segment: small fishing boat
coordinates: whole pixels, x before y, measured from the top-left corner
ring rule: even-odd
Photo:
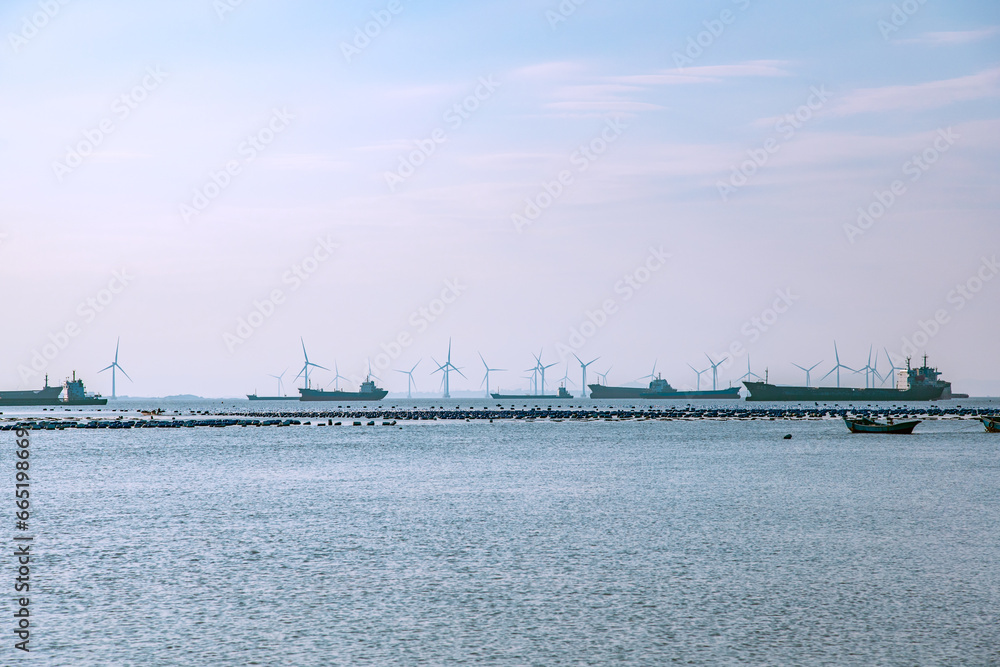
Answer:
[[[987,432],[994,433],[1000,433],[1000,417],[995,416],[991,417],[985,416],[980,419],[986,428]]]
[[[911,434],[916,426],[922,420],[917,420],[894,422],[890,417],[887,422],[880,422],[874,421],[865,417],[845,417],[844,420],[847,426],[852,433],[877,433],[900,434]]]

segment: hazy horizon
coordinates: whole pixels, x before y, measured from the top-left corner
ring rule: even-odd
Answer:
[[[630,384],[655,369],[677,389],[695,388],[695,372],[726,356],[718,386],[735,385],[748,368],[778,384],[803,384],[809,365],[813,386],[834,366],[834,341],[843,364],[857,370],[878,352],[878,371],[926,355],[958,393],[1000,396],[997,158],[1000,150],[1000,5],[983,2],[951,3],[850,1],[833,5],[725,0],[705,4],[563,0],[476,3],[385,1],[340,5],[227,0],[187,0],[152,6],[107,2],[13,1],[0,8],[0,67],[9,100],[0,111],[3,195],[0,222],[0,298],[6,307],[0,389],[32,389],[77,373],[92,391],[111,395],[110,365],[120,336],[118,394],[232,396],[273,392],[283,370],[285,393],[293,393],[305,339],[311,361],[342,373],[341,387],[356,389],[371,363],[382,387],[405,394],[410,367],[421,392],[435,391],[450,340],[453,361],[468,378],[452,374],[451,391],[478,391],[488,361],[491,388],[526,389],[525,372],[541,349],[553,393],[568,361],[573,394],[579,393],[580,370],[573,353],[589,362],[588,383],[611,367],[608,384]],[[335,373],[316,369],[314,386],[327,387]],[[865,386],[864,374],[845,373],[843,386]]]

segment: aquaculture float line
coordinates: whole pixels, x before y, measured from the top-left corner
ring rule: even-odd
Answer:
[[[841,419],[846,416],[862,416],[870,418],[977,419],[995,414],[994,410],[981,409],[901,406],[723,407],[619,407],[611,408],[547,407],[445,408],[361,407],[330,410],[296,411],[190,411],[187,416],[126,412],[116,417],[12,417],[0,422],[0,430],[131,429],[136,428],[263,427],[367,425],[396,425],[401,422],[452,421],[485,422],[517,420],[559,422],[603,421],[795,420]]]

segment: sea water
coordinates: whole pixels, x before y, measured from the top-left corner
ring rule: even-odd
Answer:
[[[718,664],[986,664],[1000,661],[1000,440],[974,421],[925,421],[912,436],[851,435],[840,420],[508,421],[401,422],[395,426],[319,426],[294,427],[31,431],[32,659],[39,665],[368,665],[399,664],[595,665]],[[0,579],[8,581],[5,664],[13,664],[13,558],[7,558]],[[1,432],[4,465],[13,499],[15,433]],[[185,408],[219,409],[206,401]],[[7,535],[14,535],[11,499]]]

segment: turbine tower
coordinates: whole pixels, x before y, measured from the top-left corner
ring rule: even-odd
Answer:
[[[328,388],[331,384],[335,384],[335,390],[339,392],[339,379],[343,379],[348,380],[349,378],[342,376],[339,372],[339,365],[335,359],[335,376],[327,386]]]
[[[544,395],[545,387],[545,370],[558,364],[554,362],[553,364],[545,365],[542,364],[541,359],[542,350],[540,350],[539,355],[535,356],[537,364],[536,368],[537,368],[540,374],[541,386],[540,395]],[[536,385],[536,394],[538,394],[538,388]]]
[[[893,361],[886,348],[882,348],[886,356],[891,368],[891,374],[884,377],[881,383],[884,384],[885,379],[891,376],[893,379],[893,387],[894,389],[898,388],[898,372],[905,369],[900,367],[896,367]]]
[[[450,371],[454,370],[465,378],[460,369],[452,364],[451,359],[451,349],[452,341],[449,339],[447,358],[445,364],[439,365],[437,369],[431,373],[443,372],[443,398],[451,398],[450,393]],[[435,361],[432,356],[432,361],[437,364],[436,359]]]
[[[572,385],[572,381],[569,376],[568,371],[568,359],[565,366],[564,375],[561,379],[560,377],[560,381],[563,387],[568,389],[568,387]]]
[[[277,379],[278,387],[278,392],[277,396],[282,396],[282,381],[284,374],[288,371],[287,367],[280,375],[269,374],[270,377]]]
[[[408,394],[407,398],[410,399],[412,398],[412,389],[415,388],[415,382],[413,378],[413,373],[415,369],[422,359],[421,359],[408,371],[406,371],[395,369],[394,368],[395,372],[399,372],[408,375]]]
[[[582,382],[581,386],[582,390],[582,398],[586,398],[588,389],[587,380],[587,367],[597,361],[600,357],[594,359],[589,362],[585,363],[574,353],[574,356],[580,364],[582,371]]]
[[[877,372],[878,358],[878,352],[875,353],[875,367],[872,366],[872,350],[873,346],[870,345],[869,355],[868,360],[865,366],[861,368],[858,372],[864,371],[866,379],[866,388],[873,387],[875,386],[875,379],[881,380],[882,376]],[[873,376],[870,385],[869,384],[870,376]]]
[[[835,341],[834,341],[836,365],[825,375],[821,379],[821,381],[826,379],[830,375],[836,372],[837,382],[837,387],[840,388],[840,369],[843,368],[855,372],[859,372],[859,371],[846,366],[840,363],[839,358],[839,352]]]
[[[718,363],[714,362],[706,353],[706,356],[710,363],[713,374],[713,391],[717,391],[717,370],[720,365],[728,358],[724,356]]]
[[[806,387],[810,387],[810,374],[812,370],[819,366],[822,362],[822,359],[821,361],[808,368],[806,368],[797,364],[793,363],[792,364],[806,373]]]
[[[693,367],[692,365],[688,364],[689,368],[690,368],[695,372],[697,379],[697,390],[700,391],[700,381],[701,375],[710,369],[705,369],[700,371]]]
[[[490,368],[481,354],[480,352],[479,355],[485,368],[485,374],[484,381],[486,389],[487,399],[491,397],[489,386],[489,376],[490,372],[502,372],[507,370],[505,369],[498,369]],[[484,385],[481,383],[481,387]]]
[[[742,381],[747,378],[756,378],[757,380],[761,380],[760,376],[756,375],[757,374],[752,373],[750,365],[750,356],[748,353],[747,358],[747,373],[737,379],[737,381],[743,382]]]
[[[131,383],[131,379],[124,370],[118,363],[118,356],[120,341],[120,336],[116,342],[116,348],[114,360],[110,365],[98,372],[103,372],[110,369],[112,372],[112,399],[116,399],[116,371],[121,371]]]
[[[302,369],[295,379],[300,377],[304,377],[305,388],[310,388],[309,375],[309,368],[312,367],[319,368],[325,370],[329,370],[329,369],[320,365],[310,362],[308,356],[304,343],[304,339],[300,336],[300,340],[304,356],[304,365]]]

